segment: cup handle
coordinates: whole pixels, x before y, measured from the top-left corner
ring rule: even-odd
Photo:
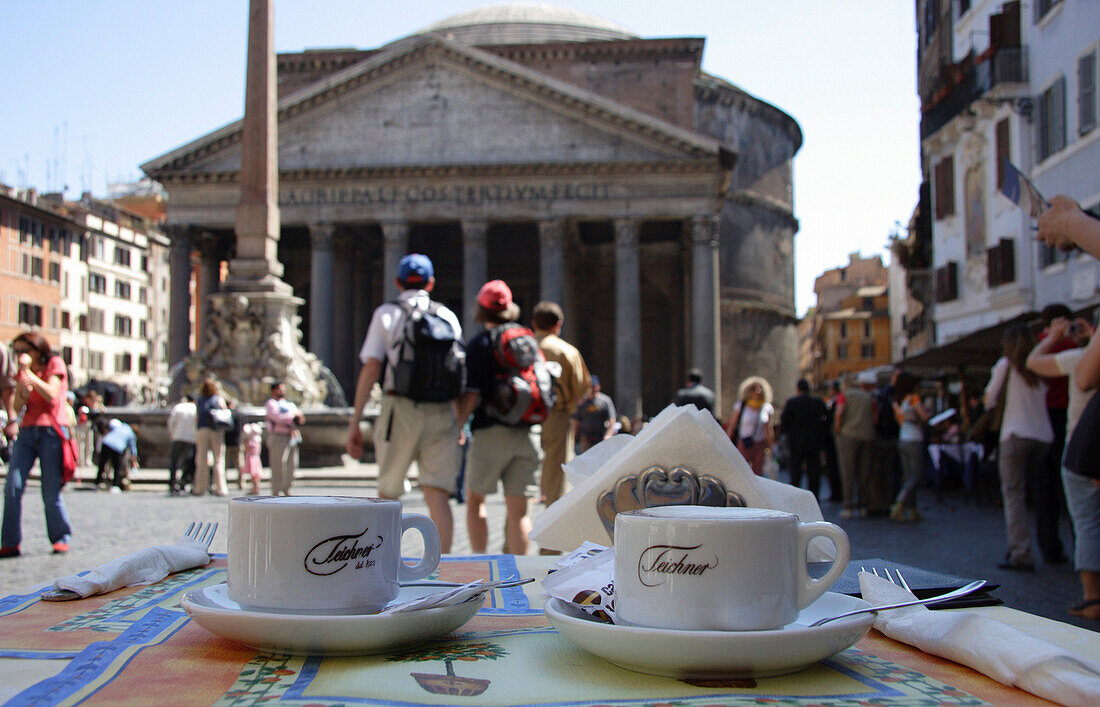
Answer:
[[[798,527],[798,553],[799,561],[798,605],[799,611],[817,599],[837,580],[847,567],[850,556],[850,544],[846,534],[839,526],[826,522],[800,523]],[[827,537],[832,541],[836,549],[836,556],[828,572],[819,579],[814,579],[809,576],[807,561],[807,552],[810,541],[817,537]]]
[[[408,565],[402,560],[399,564],[398,580],[403,582],[408,581],[413,581],[425,578],[435,570],[439,563],[441,554],[440,549],[440,541],[436,525],[429,517],[419,514],[402,514],[401,523],[401,530],[402,536],[407,529],[415,529],[421,534],[424,544],[424,553],[420,561],[412,565]]]

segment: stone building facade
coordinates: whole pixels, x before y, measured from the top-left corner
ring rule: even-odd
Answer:
[[[848,265],[827,270],[815,279],[814,287],[817,303],[804,319],[802,325],[801,371],[814,388],[821,388],[847,375],[889,364],[894,358],[891,341],[889,274],[879,255],[863,257],[857,252],[850,254]]]
[[[669,403],[689,366],[701,367],[729,405],[743,376],[764,374],[782,394],[791,391],[797,375],[796,317],[794,312],[792,159],[801,145],[801,131],[791,116],[700,69],[704,38],[644,38],[587,13],[539,4],[516,4],[460,14],[375,50],[309,51],[279,56],[279,256],[285,279],[302,299],[304,342],[351,392],[358,369],[357,353],[374,307],[394,297],[395,264],[406,251],[426,252],[436,264],[436,297],[459,313],[472,336],[475,292],[488,278],[508,281],[526,316],[540,298],[561,302],[566,314],[565,337],[576,343],[624,413],[652,415]],[[188,355],[189,257],[195,247],[203,254],[199,298],[217,290],[219,264],[234,255],[241,131],[238,121],[141,165],[168,190],[168,230],[172,239],[172,317],[168,353],[173,364]]]

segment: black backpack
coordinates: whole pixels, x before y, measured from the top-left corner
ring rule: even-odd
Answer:
[[[405,314],[405,320],[400,328],[401,335],[393,344],[397,354],[393,374],[394,392],[415,401],[430,402],[452,401],[464,392],[466,381],[466,351],[451,324],[437,314],[440,304],[432,302],[427,310],[416,308],[409,303],[398,301],[398,305]]]
[[[492,417],[508,425],[537,424],[545,421],[557,398],[555,382],[561,373],[560,363],[546,361],[537,340],[531,330],[516,323],[506,323],[493,328],[490,333],[490,344],[497,370],[493,389],[486,397],[486,412]]]

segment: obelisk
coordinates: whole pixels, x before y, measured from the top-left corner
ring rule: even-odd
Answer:
[[[235,225],[236,241],[236,257],[230,262],[230,276],[223,285],[224,290],[255,292],[262,291],[291,293],[291,288],[280,279],[283,269],[277,258],[277,249],[280,233],[280,217],[278,205],[278,141],[276,67],[274,44],[273,0],[250,0],[244,116],[242,122],[240,184],[240,193]]]
[[[244,404],[261,405],[269,396],[271,383],[284,382],[287,390],[287,398],[303,406],[323,406],[330,393],[340,391],[335,379],[316,357],[302,348],[298,308],[303,302],[281,278],[284,269],[276,256],[281,227],[278,205],[278,142],[276,69],[273,24],[273,0],[250,0],[245,105],[241,134],[240,198],[235,221],[236,255],[230,260],[227,279],[207,299],[210,325],[202,346],[185,361],[185,371],[193,390],[209,372],[217,376],[228,396]]]

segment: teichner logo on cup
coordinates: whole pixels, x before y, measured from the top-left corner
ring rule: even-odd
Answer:
[[[712,555],[710,561],[698,561],[691,553],[703,546],[699,544],[693,546],[655,545],[648,547],[639,555],[638,566],[638,577],[641,584],[648,587],[656,587],[668,580],[660,575],[678,575],[699,576],[708,570],[718,566],[718,556]]]
[[[383,544],[383,536],[377,536],[377,544],[359,546],[359,541],[370,528],[366,528],[358,535],[345,535],[332,537],[321,541],[311,548],[304,560],[305,570],[313,575],[324,576],[335,574],[354,562],[356,570],[375,566],[375,560],[368,559],[371,552]]]

